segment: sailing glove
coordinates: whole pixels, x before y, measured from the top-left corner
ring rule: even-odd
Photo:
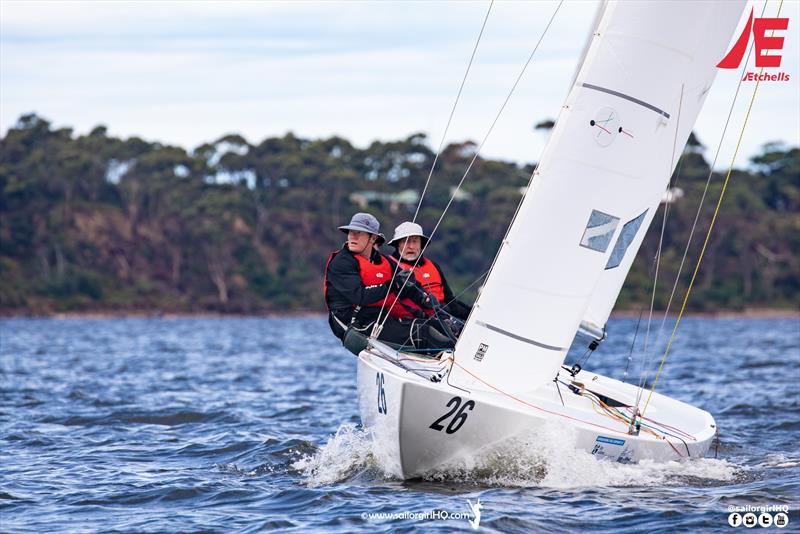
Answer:
[[[400,270],[395,274],[394,284],[394,288],[398,293],[402,292],[406,297],[406,295],[416,282],[416,281],[411,270]]]
[[[423,308],[432,308],[431,297],[418,282],[414,276],[413,271],[409,270],[401,270],[395,276],[394,285],[394,289],[400,297],[408,298],[413,302]]]

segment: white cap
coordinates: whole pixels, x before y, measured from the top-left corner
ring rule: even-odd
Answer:
[[[413,222],[407,221],[397,226],[394,231],[394,235],[388,244],[397,247],[397,241],[412,236],[420,236],[422,239],[422,245],[425,246],[429,238],[424,234],[421,226]]]

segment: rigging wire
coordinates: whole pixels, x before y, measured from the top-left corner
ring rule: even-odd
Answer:
[[[656,336],[655,347],[660,346],[666,321],[670,310],[693,237],[704,203],[716,165],[732,114],[744,78],[743,74],[746,68],[755,43],[751,43],[740,74],[737,86],[715,154],[697,210],[682,257],[662,319]],[[645,347],[641,378],[639,386],[640,390],[637,396],[637,407],[639,400],[639,396],[646,384],[647,364],[650,354]],[[765,13],[767,1],[762,8],[761,17]],[[680,173],[679,171],[676,176],[676,180]]]
[[[557,14],[563,4],[564,0],[560,0],[538,40],[534,48],[521,70],[492,123],[481,142],[477,148],[466,170],[451,196],[436,224],[430,234],[427,242],[421,251],[419,256],[412,267],[412,270],[416,267],[420,259],[429,245],[448,210],[467,177],[479,155],[480,151],[490,135],[533,58]],[[397,301],[397,299],[392,303],[383,319],[381,321],[382,306],[372,331],[372,337],[377,337],[382,326]],[[407,284],[408,280],[407,278],[398,292],[399,295]],[[392,282],[394,280],[397,270],[395,270],[392,278]]]
[[[443,134],[433,162],[424,186],[416,209],[412,221],[416,222],[421,206],[443,147],[450,126],[467,78],[470,71],[493,5],[494,0],[491,0],[478,36],[475,43],[468,65],[466,69]],[[385,304],[385,300],[378,313],[378,317],[371,333],[372,337],[377,337],[382,325],[381,317]],[[390,281],[390,289],[400,269],[400,265],[398,261],[393,270],[392,277]],[[391,288],[387,293],[391,292]]]
[[[478,47],[489,17],[494,1],[495,0],[491,0],[490,4],[488,8],[480,31],[472,52],[467,68],[465,72],[443,134],[433,162],[418,203],[412,222],[416,222],[421,206],[423,200],[430,182],[437,162],[442,150],[450,126],[463,89],[477,51]]]
[[[657,283],[663,246],[663,242],[670,204],[668,196],[664,203],[664,211],[655,261],[655,268],[649,312],[646,328],[643,351],[643,358],[639,389],[637,393],[636,408],[638,409],[639,404],[644,385],[648,355],[648,344],[656,294],[657,292]],[[681,88],[673,142],[673,146],[668,168],[670,173],[667,189],[667,194],[671,190],[672,180],[671,178],[675,162],[675,156],[681,116],[685,85],[683,82]]]
[[[443,308],[456,301],[462,295],[473,286],[481,280],[484,279],[489,272],[488,268],[484,273],[480,275],[467,286],[463,290],[457,294],[449,301],[441,305],[440,307]],[[399,350],[408,351],[413,349],[405,348],[407,343],[412,339],[411,333],[408,338],[402,343]],[[420,325],[421,326],[425,325],[435,317],[433,316],[428,316]]]
[[[628,366],[632,360],[632,356],[635,349],[636,338],[638,337],[638,331],[641,325],[645,305],[640,306],[639,318],[637,322],[633,341],[632,341],[628,359],[628,364],[626,364],[626,377]],[[642,349],[642,356],[643,358],[640,373],[640,378],[637,384],[638,389],[635,404],[638,405],[641,389],[644,383],[644,378],[646,367],[647,352]],[[655,255],[650,265],[648,272],[648,282],[652,285],[654,279],[655,263]],[[647,292],[651,292],[651,286],[648,285]]]
[[[683,300],[681,308],[671,334],[663,357],[646,402],[642,411],[643,415],[648,406],[656,387],[659,378],[662,371],[676,333],[679,326],[706,250],[708,243],[716,221],[717,216],[727,188],[733,168],[750,115],[760,82],[760,75],[756,82],[733,155],[710,223],[708,231],[701,249],[699,257]],[[776,17],[780,15],[783,0],[781,0]],[[762,67],[759,74],[763,74],[764,67]]]
[[[666,308],[656,337],[656,346],[659,346],[663,335],[664,328],[677,288],[693,238],[710,184],[721,149],[739,93],[741,87],[744,79],[743,75],[747,68],[754,43],[750,43],[747,55],[745,58],[737,86],[713,160],[697,210],[679,266]],[[763,17],[768,2],[765,2],[762,8],[761,17]]]
[[[640,309],[639,317],[637,321],[636,326],[629,353],[627,360],[622,382],[625,383],[627,379],[629,367],[631,362],[635,346],[636,340],[643,315],[644,307],[643,305]]]

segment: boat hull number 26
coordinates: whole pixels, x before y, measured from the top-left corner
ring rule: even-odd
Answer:
[[[385,392],[384,385],[385,381],[383,373],[376,373],[377,399],[378,413],[383,414],[387,414],[387,405]]]
[[[445,430],[446,434],[452,434],[458,431],[465,423],[468,415],[467,411],[472,411],[476,403],[472,400],[465,401],[462,405],[462,399],[457,396],[450,399],[446,405],[450,410],[431,424],[429,428],[439,431]],[[444,422],[452,417],[447,427],[444,427]]]

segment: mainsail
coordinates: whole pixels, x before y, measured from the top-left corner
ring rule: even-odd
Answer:
[[[510,392],[533,390],[555,376],[581,323],[602,327],[611,311],[716,74],[716,63],[724,54],[746,3],[742,0],[722,2],[694,1],[607,2],[591,41],[522,204],[502,244],[494,264],[457,345],[451,383]]]

